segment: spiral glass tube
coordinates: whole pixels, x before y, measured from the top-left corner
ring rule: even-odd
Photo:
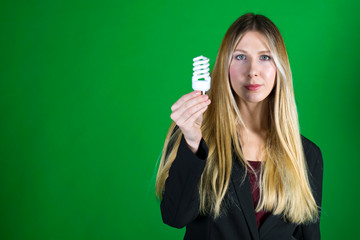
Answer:
[[[195,90],[201,90],[203,94],[210,89],[211,78],[209,74],[209,59],[201,55],[201,56],[194,58],[193,61],[194,61],[193,66],[192,88]]]

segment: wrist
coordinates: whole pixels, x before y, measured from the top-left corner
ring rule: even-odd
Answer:
[[[196,154],[199,148],[200,143],[201,139],[201,137],[198,139],[194,140],[190,140],[190,141],[185,138],[187,144],[191,151],[195,154]]]

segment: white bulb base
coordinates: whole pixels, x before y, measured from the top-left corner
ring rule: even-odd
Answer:
[[[204,80],[198,80],[198,77],[193,77],[192,80],[192,86],[193,90],[199,90],[203,92],[203,93],[209,90],[210,88],[210,83],[211,79],[209,75],[208,77],[205,77]]]

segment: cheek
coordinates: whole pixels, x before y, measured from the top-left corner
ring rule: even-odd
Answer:
[[[276,71],[276,67],[272,65],[267,65],[269,66],[264,66],[263,71],[264,69],[263,73],[263,77],[265,81],[271,83],[275,81]]]
[[[246,70],[244,66],[242,66],[239,64],[231,64],[229,68],[230,79],[233,81],[234,80],[239,78],[240,77],[244,76],[246,74]]]

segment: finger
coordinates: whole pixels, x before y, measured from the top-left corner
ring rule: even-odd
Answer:
[[[204,106],[200,104],[206,103],[207,99],[208,101],[208,96],[206,95],[201,95],[190,99],[184,103],[176,109],[175,109],[171,115],[171,117],[174,121],[174,119],[185,118],[184,120],[188,118],[192,113],[196,111],[200,108]]]
[[[194,114],[198,113],[201,109],[206,108],[212,102],[208,99],[207,101],[199,103],[200,104],[195,105],[192,107],[186,110],[181,116],[182,117],[178,119],[178,124],[180,125],[184,124],[190,120],[188,119],[192,119]],[[195,121],[196,117],[194,120]]]
[[[189,125],[193,126],[195,124],[199,126],[201,125],[201,121],[200,123],[196,122],[197,119],[202,116],[203,113],[207,110],[208,106],[206,106],[200,109],[188,118],[184,123],[184,125]]]
[[[188,101],[188,100],[200,95],[201,95],[201,91],[195,91],[191,92],[182,96],[181,98],[172,105],[171,110],[174,111],[181,106],[184,102]]]
[[[171,119],[175,121],[178,125],[180,122],[180,124],[190,117],[190,116],[201,108],[209,104],[210,102],[208,98],[209,97],[202,95],[204,96],[199,96],[190,100],[189,100],[171,114]]]

